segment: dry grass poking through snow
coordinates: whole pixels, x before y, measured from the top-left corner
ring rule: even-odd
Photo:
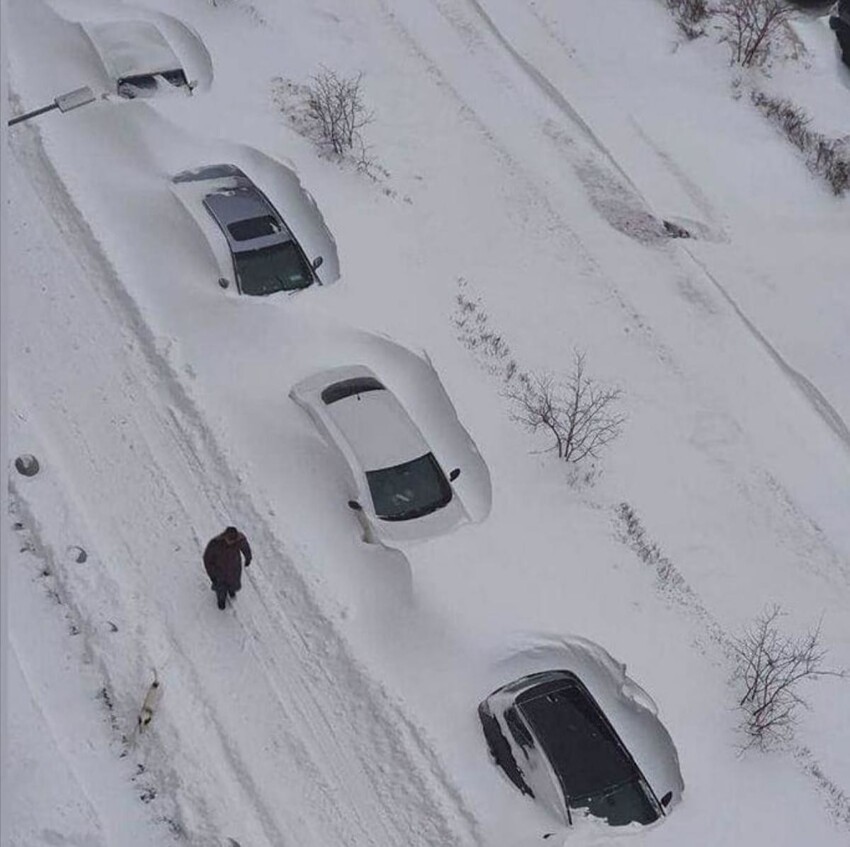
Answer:
[[[323,66],[305,83],[298,83],[278,76],[272,80],[272,96],[292,129],[312,142],[323,157],[354,168],[377,182],[388,177],[389,173],[380,163],[372,147],[364,139],[363,130],[374,121],[375,114],[366,106],[362,83],[364,76],[360,73],[347,77]]]
[[[839,139],[830,138],[810,128],[810,118],[802,108],[792,103],[789,99],[770,96],[764,92],[756,90],[751,93],[751,99],[754,105],[804,154],[808,168],[814,173],[825,179],[836,196],[841,196],[850,189],[850,136]]]
[[[603,449],[620,435],[627,418],[617,408],[623,394],[619,388],[603,385],[586,373],[586,353],[574,349],[571,369],[561,376],[546,372],[536,373],[520,370],[506,340],[491,328],[480,297],[471,296],[466,282],[461,278],[453,321],[459,332],[459,340],[475,354],[480,364],[503,382],[502,394],[511,404],[511,418],[532,434],[542,433],[550,443],[544,452],[554,452],[574,470],[571,482],[589,484],[596,477],[596,467],[590,463],[598,459]],[[582,471],[575,470],[581,464]]]

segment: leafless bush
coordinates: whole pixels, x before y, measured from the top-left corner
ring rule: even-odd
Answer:
[[[734,678],[744,686],[745,692],[738,703],[744,714],[742,729],[747,739],[745,746],[768,749],[791,739],[799,707],[809,708],[798,692],[800,683],[826,676],[845,676],[844,671],[827,670],[822,667],[827,652],[820,644],[820,624],[802,636],[794,637],[781,633],[778,626],[779,619],[784,615],[780,606],[774,605],[765,609],[742,635],[731,642],[736,665]]]
[[[793,10],[782,0],[723,0],[716,12],[723,24],[723,38],[730,46],[733,63],[746,67],[762,65],[770,54],[771,46],[787,22]]]
[[[667,6],[672,13],[678,25],[688,38],[695,38],[704,34],[704,24],[710,16],[710,12],[707,0],[666,0]]]
[[[791,142],[805,155],[807,164],[810,170],[826,179],[836,196],[840,196],[850,189],[850,146],[847,139],[831,139],[809,128],[810,120],[803,109],[786,99],[772,97],[760,91],[754,91],[751,95],[752,101],[756,107],[781,129]]]
[[[547,374],[520,374],[514,383],[504,392],[514,405],[512,417],[532,432],[545,431],[555,440],[551,450],[557,450],[558,456],[568,462],[578,463],[589,457],[598,458],[599,451],[619,435],[626,417],[616,413],[615,406],[621,395],[620,389],[603,387],[585,374],[585,354],[574,350],[573,371],[564,381]]]
[[[340,77],[336,72],[322,66],[320,71],[311,78],[311,82],[306,87],[306,97],[307,117],[312,123],[322,144],[337,157],[353,152],[358,160],[369,161],[368,151],[359,131],[373,120],[373,115],[364,105],[361,92],[362,72],[350,78]]]

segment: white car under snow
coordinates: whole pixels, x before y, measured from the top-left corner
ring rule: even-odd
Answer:
[[[430,443],[398,398],[368,367],[356,365],[325,370],[298,383],[290,390],[290,397],[307,411],[328,443],[338,451],[349,469],[350,505],[362,519],[366,541],[392,543],[422,540],[446,534],[465,523],[481,521],[489,513],[491,497],[489,473],[474,443],[457,418],[442,423],[454,431],[447,437],[438,437],[440,444],[455,445],[442,451]],[[431,368],[436,385],[440,382]]]
[[[113,9],[111,19],[81,20],[80,25],[102,64],[105,77],[112,91],[127,99],[154,96],[163,93],[178,91],[189,93],[197,89],[208,89],[212,80],[212,67],[208,52],[199,37],[186,24],[168,15],[131,9]]]

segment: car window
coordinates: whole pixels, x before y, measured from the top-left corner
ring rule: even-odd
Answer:
[[[293,241],[260,249],[235,253],[234,258],[241,291],[247,295],[265,295],[280,291],[298,290],[308,287],[313,281],[313,275]]]
[[[420,517],[446,505],[452,498],[451,486],[432,454],[428,453],[410,462],[387,468],[367,472],[366,476],[377,515],[384,520],[397,521]]]
[[[149,96],[156,93],[160,86],[159,80],[161,79],[172,86],[177,87],[188,87],[188,82],[183,69],[168,70],[153,74],[145,74],[123,77],[117,81],[117,93],[130,100],[140,96]]]
[[[340,381],[333,384],[324,389],[321,393],[321,398],[325,405],[329,405],[351,396],[356,395],[375,390],[383,390],[384,386],[376,379],[372,377],[358,377]]]
[[[512,708],[505,711],[505,720],[507,725],[518,744],[523,747],[529,747],[533,744],[533,740],[527,729],[517,714],[515,709]]]
[[[250,240],[257,238],[279,233],[282,228],[272,215],[264,215],[248,219],[233,222],[227,225],[228,230],[233,239],[238,242]]]
[[[525,780],[522,772],[518,766],[508,742],[502,733],[496,720],[487,708],[482,703],[478,711],[488,748],[496,764],[500,767],[515,786],[524,794],[534,798],[534,792]]]
[[[650,792],[641,779],[634,779],[627,783],[586,798],[570,798],[570,805],[577,809],[584,809],[593,816],[604,819],[610,826],[621,826],[636,822],[644,825],[654,822],[660,816],[656,806],[650,799]]]

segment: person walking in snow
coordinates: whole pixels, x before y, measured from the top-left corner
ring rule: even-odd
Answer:
[[[241,587],[242,561],[243,555],[245,568],[251,564],[252,552],[246,537],[235,527],[229,526],[220,534],[211,539],[203,554],[204,565],[216,595],[219,609],[225,610],[227,596],[233,599]]]

